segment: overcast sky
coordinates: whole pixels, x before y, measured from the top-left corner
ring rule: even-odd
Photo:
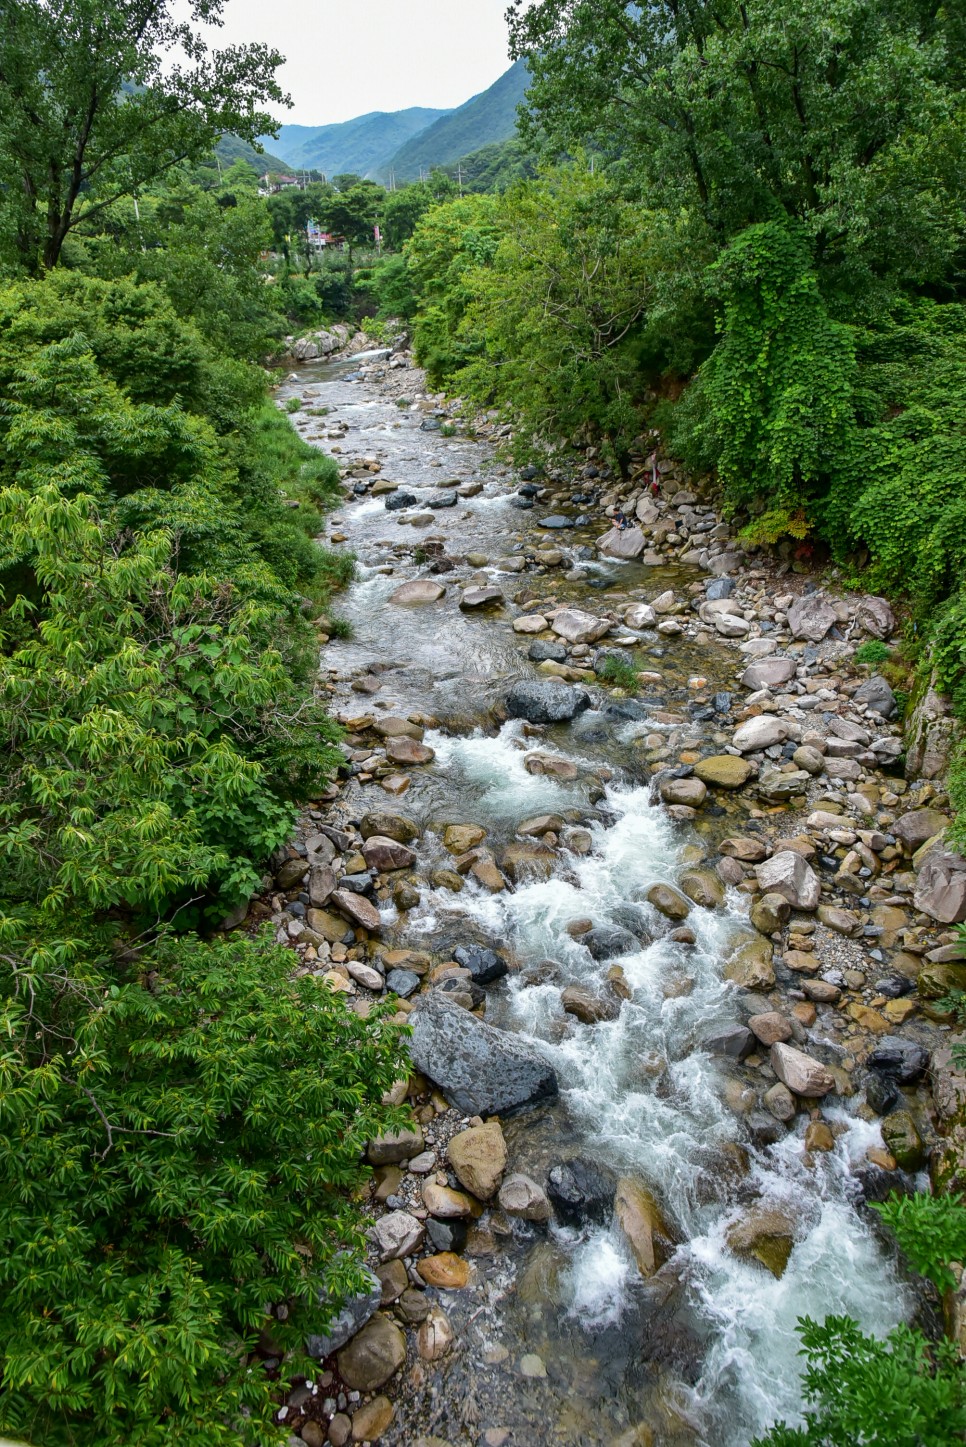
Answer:
[[[489,86],[509,67],[505,13],[507,0],[227,0],[223,27],[212,35],[214,45],[258,40],[278,48],[288,59],[280,74],[281,85],[293,98],[293,107],[279,116],[283,122],[316,125],[342,121],[370,111],[393,111],[415,106],[453,108]]]

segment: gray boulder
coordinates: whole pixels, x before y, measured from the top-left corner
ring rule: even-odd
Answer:
[[[808,640],[814,642],[820,642],[837,623],[837,615],[835,609],[822,594],[809,594],[796,599],[788,611],[788,625],[793,638]]]
[[[369,1287],[349,1300],[330,1324],[327,1333],[320,1335],[310,1335],[306,1342],[306,1351],[309,1356],[320,1360],[339,1350],[368,1323],[379,1309],[382,1298],[382,1285],[374,1272],[366,1268],[365,1274]]]
[[[520,681],[510,691],[506,699],[506,708],[510,717],[524,719],[529,722],[547,724],[571,720],[590,706],[590,697],[584,690],[556,681],[533,681]]]
[[[966,921],[966,859],[937,845],[927,850],[917,881],[914,897],[915,907],[941,924],[954,924]]]
[[[558,1082],[554,1070],[536,1050],[520,1042],[516,1037],[495,1028],[434,992],[418,1005],[409,1017],[413,1032],[408,1047],[414,1066],[438,1086],[447,1099],[464,1114],[486,1116],[509,1113],[558,1094]]]
[[[772,893],[783,896],[793,908],[813,912],[819,904],[821,891],[820,881],[805,859],[794,851],[783,850],[754,867],[759,887],[764,894]]]
[[[757,690],[761,688],[771,688],[782,685],[795,677],[797,665],[793,659],[777,657],[763,659],[750,665],[742,675],[741,682],[744,687],[751,690]]]
[[[897,706],[894,694],[888,682],[880,675],[876,674],[863,683],[853,696],[853,701],[886,718],[890,718],[896,711]]]
[[[596,926],[580,937],[580,942],[586,946],[595,960],[601,961],[627,954],[640,952],[641,944],[632,932],[624,927]]]

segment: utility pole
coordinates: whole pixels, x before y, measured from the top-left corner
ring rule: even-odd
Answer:
[[[458,162],[458,179],[459,195],[461,199],[463,196],[461,162]]]

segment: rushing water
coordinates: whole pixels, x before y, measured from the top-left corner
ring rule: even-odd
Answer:
[[[477,1245],[475,1285],[444,1300],[457,1332],[458,1349],[434,1368],[415,1368],[386,1441],[408,1447],[425,1431],[469,1447],[487,1425],[511,1428],[513,1443],[741,1447],[780,1416],[793,1421],[800,1411],[797,1318],[849,1313],[868,1331],[883,1333],[909,1312],[907,1296],[866,1215],[855,1208],[852,1169],[881,1138],[845,1099],[822,1112],[839,1130],[831,1153],[805,1153],[806,1117],[774,1144],[748,1124],[749,1073],[701,1049],[709,1029],[740,1018],[735,989],[721,979],[721,961],[746,923],[746,896],[731,892],[722,909],[692,909],[693,944],[673,943],[643,895],[654,882],[672,882],[707,851],[707,833],[675,823],[652,801],[642,735],[663,729],[676,748],[715,736],[714,726],[688,720],[689,675],[700,671],[719,687],[729,687],[735,656],[723,648],[652,636],[640,640],[642,664],[666,675],[660,705],[681,723],[624,723],[601,712],[533,740],[518,722],[496,726],[489,712],[514,680],[534,671],[506,616],[461,614],[457,587],[473,570],[440,575],[448,594],[438,606],[404,609],[386,603],[397,584],[421,572],[411,553],[430,534],[456,558],[477,550],[504,591],[595,605],[645,581],[652,594],[698,576],[585,561],[582,578],[506,574],[495,563],[520,546],[559,546],[573,555],[599,528],[546,536],[535,524],[546,508],[520,514],[507,505],[511,484],[483,444],[420,430],[421,413],[402,411],[369,383],[347,380],[351,366],[306,367],[298,380],[350,426],[342,452],[380,457],[385,478],[431,493],[452,480],[486,479],[483,493],[416,530],[371,497],[348,503],[338,522],[360,559],[358,579],[339,606],[355,627],[352,642],[331,646],[322,661],[345,678],[373,666],[384,670],[376,707],[431,712],[442,724],[427,736],[437,759],[414,777],[402,807],[425,828],[420,860],[445,863],[440,837],[447,822],[482,822],[497,850],[527,815],[556,811],[590,828],[593,848],[584,856],[562,852],[552,877],[494,896],[469,881],[461,893],[428,889],[393,941],[423,948],[469,934],[508,946],[518,970],[488,995],[487,1018],[534,1041],[553,1063],[562,1087],[559,1101],[505,1123],[512,1167],[542,1178],[549,1166],[578,1153],[648,1184],[682,1244],[657,1277],[643,1281],[616,1223],[548,1231],[503,1221]],[[726,1232],[748,1206],[780,1208],[796,1221],[796,1242],[781,1280],[728,1250]],[[597,963],[565,930],[576,919],[625,924],[630,909],[655,939],[619,960]],[[620,964],[631,996],[615,1019],[587,1026],[562,1013],[559,994],[569,984],[601,988],[612,965]],[[534,746],[576,764],[574,783],[526,772],[523,754]],[[348,817],[388,801],[372,784],[347,790]]]

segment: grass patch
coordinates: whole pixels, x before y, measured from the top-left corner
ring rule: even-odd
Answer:
[[[880,640],[870,640],[859,646],[854,655],[854,662],[859,664],[878,665],[888,661],[891,655],[888,646]]]
[[[326,630],[332,639],[349,640],[354,636],[354,628],[350,620],[339,616],[333,616],[328,619]]]
[[[291,397],[284,403],[284,409],[288,414],[293,414],[301,410],[302,406],[301,400],[295,397]]]
[[[600,668],[595,670],[599,679],[621,688],[629,693],[636,693],[639,686],[637,675],[637,670],[632,666],[612,656],[602,660]]]
[[[440,435],[447,438],[455,436],[457,432],[457,427],[455,423],[447,421],[442,423],[440,427]]]

